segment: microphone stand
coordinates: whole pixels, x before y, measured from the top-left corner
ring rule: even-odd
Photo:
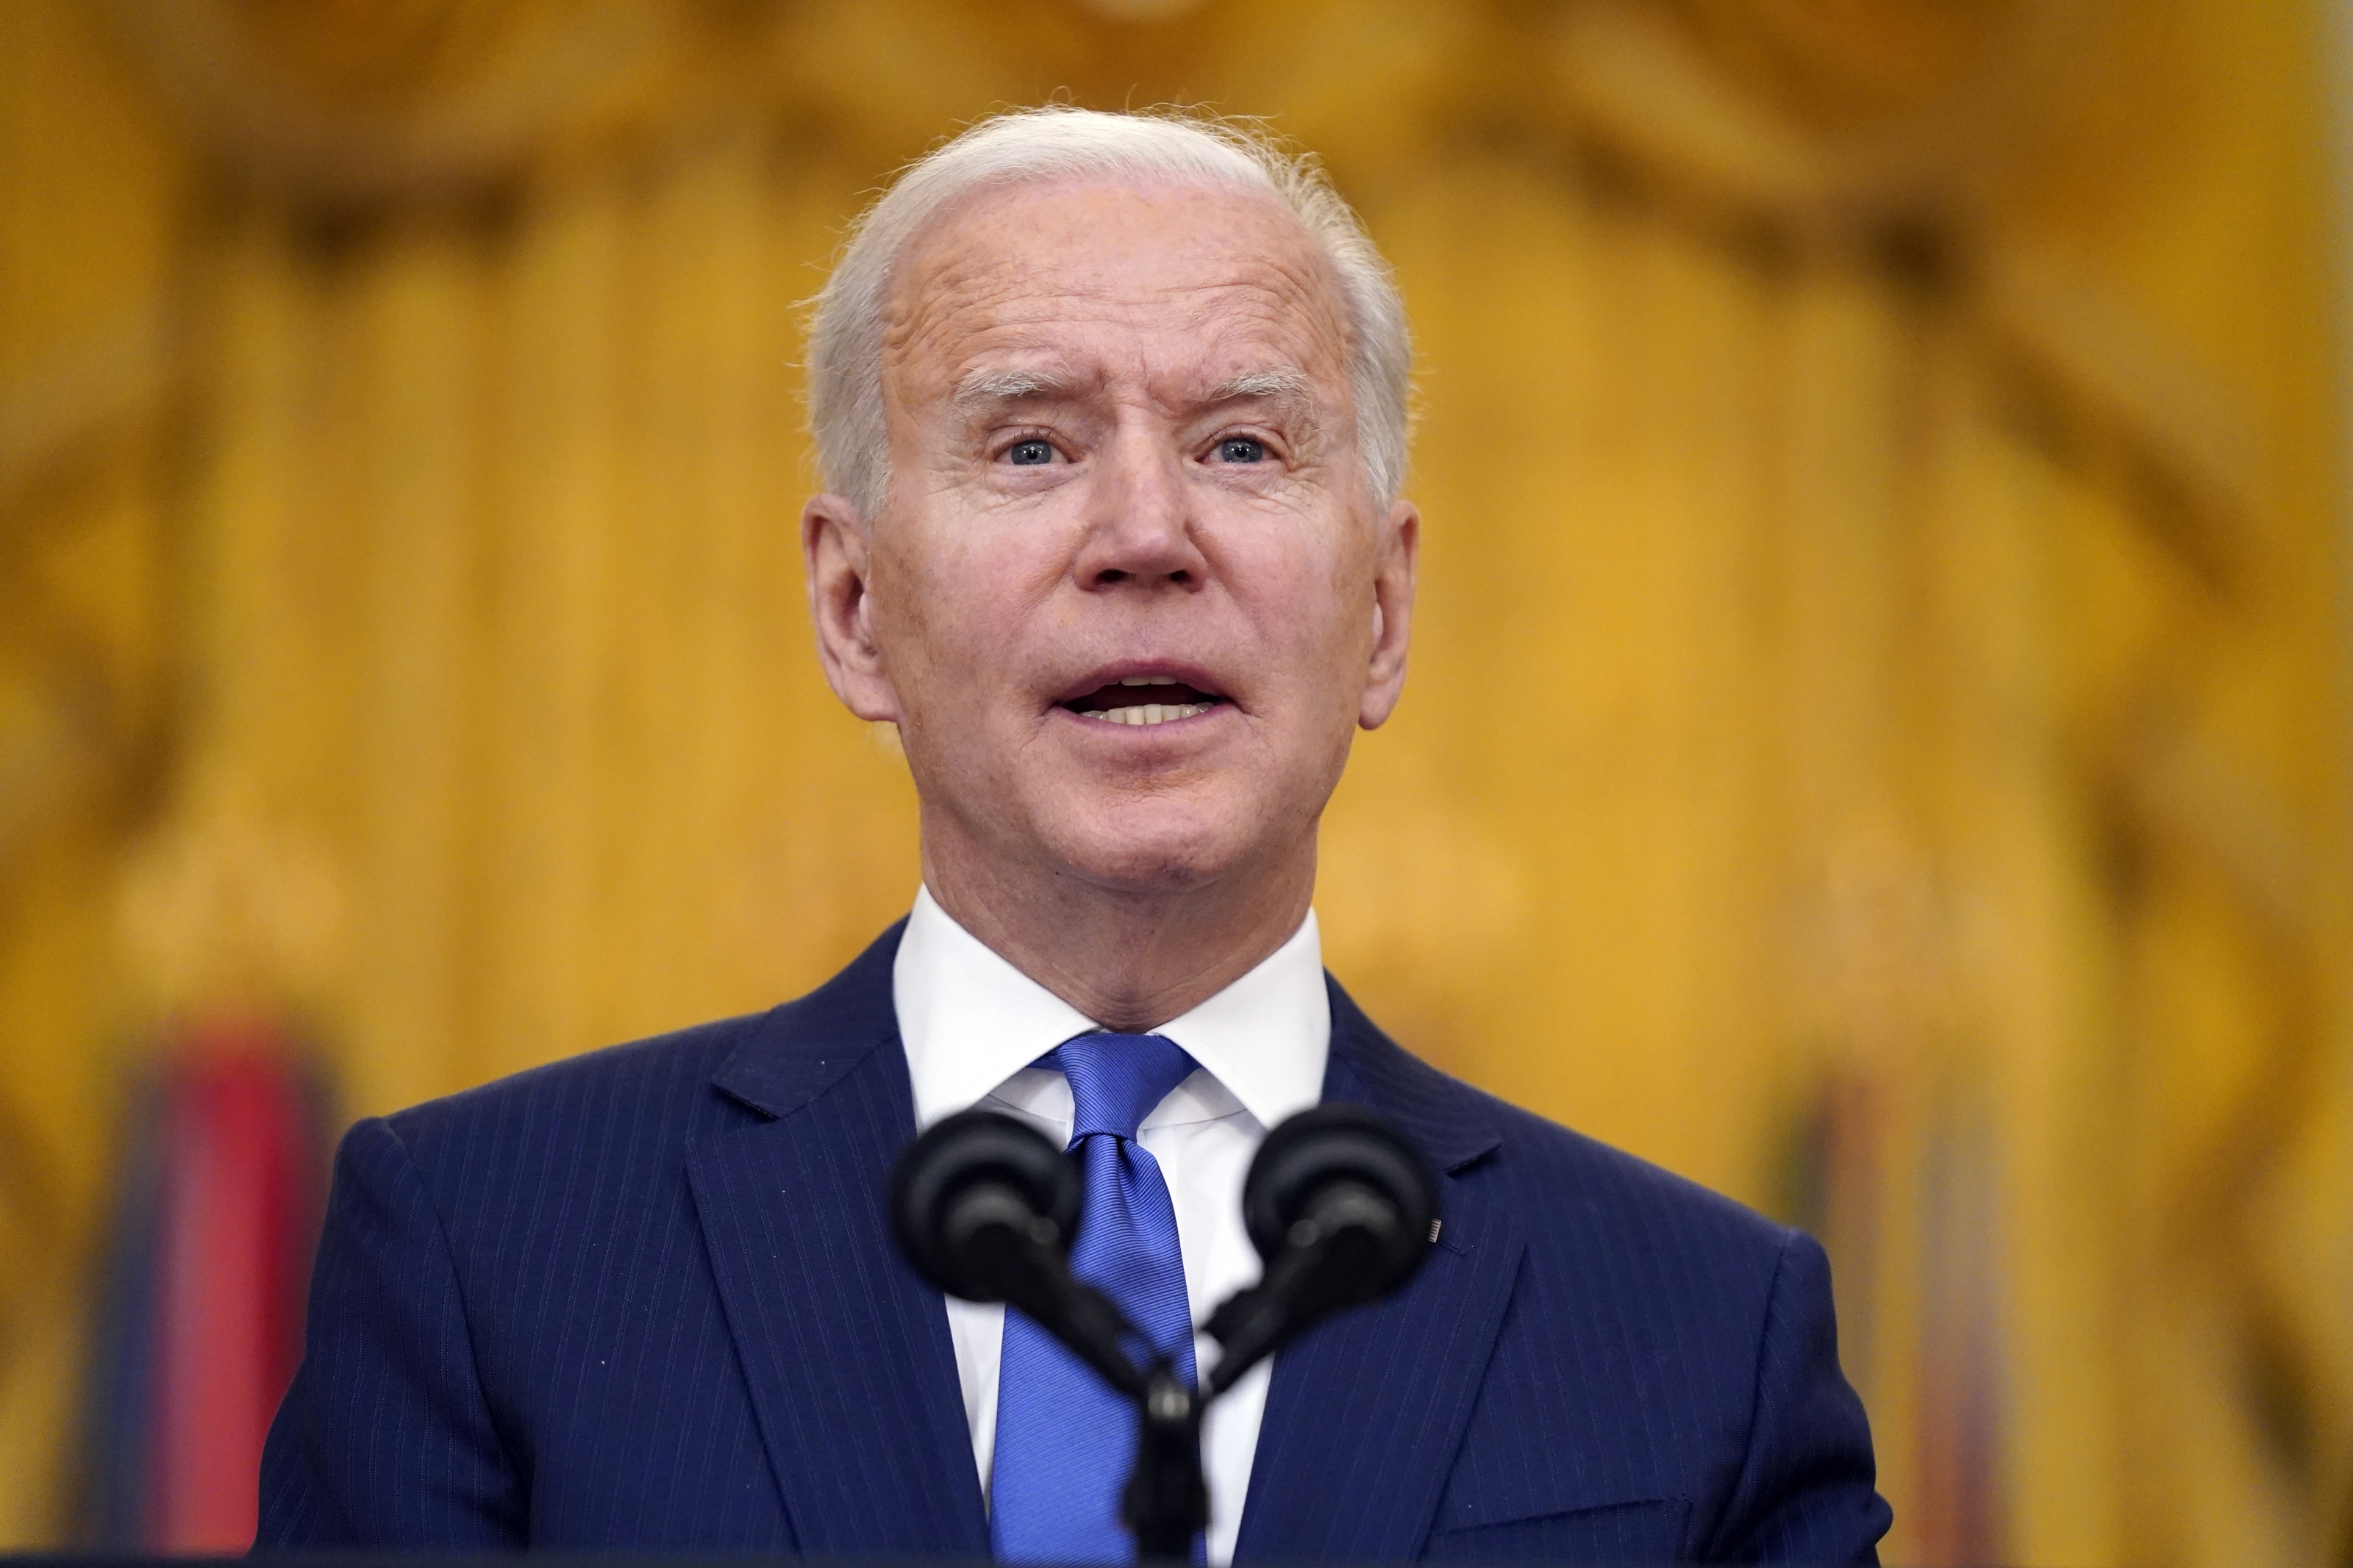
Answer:
[[[1190,1562],[1194,1538],[1208,1522],[1209,1500],[1200,1458],[1199,1432],[1207,1397],[1196,1395],[1166,1358],[1161,1358],[1149,1374],[1138,1401],[1140,1444],[1123,1498],[1122,1517],[1134,1536],[1139,1558],[1149,1561]]]
[[[1262,1346],[1232,1346],[1198,1389],[1187,1383],[1168,1358],[1158,1354],[1139,1385],[1116,1379],[1105,1380],[1135,1401],[1140,1436],[1134,1460],[1122,1497],[1122,1519],[1135,1539],[1139,1560],[1156,1562],[1190,1562],[1194,1539],[1209,1522],[1209,1499],[1200,1456],[1200,1433],[1205,1409],[1274,1348],[1271,1337]],[[1207,1331],[1230,1344],[1230,1337],[1219,1331],[1254,1299],[1255,1288],[1237,1293],[1209,1320]]]

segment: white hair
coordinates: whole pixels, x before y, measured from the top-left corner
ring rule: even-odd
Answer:
[[[893,269],[899,255],[932,216],[965,195],[987,185],[1095,175],[1226,185],[1271,194],[1299,220],[1335,269],[1349,336],[1350,377],[1358,445],[1370,489],[1383,507],[1395,499],[1405,480],[1413,353],[1404,313],[1388,266],[1313,157],[1290,154],[1254,130],[1202,116],[1171,113],[1110,113],[1056,106],[1012,111],[982,121],[907,168],[857,221],[811,315],[808,367],[809,416],[826,484],[871,519],[883,504],[888,483],[888,436],[881,382],[883,349]]]

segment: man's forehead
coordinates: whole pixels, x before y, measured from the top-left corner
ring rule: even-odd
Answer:
[[[1335,272],[1301,224],[1268,195],[1208,187],[1151,187],[1095,182],[985,192],[944,215],[911,245],[892,298],[885,356],[942,389],[964,392],[974,376],[1022,373],[1073,385],[1141,368],[1118,362],[1135,354],[1160,361],[1163,374],[1185,361],[1187,377],[1205,389],[1225,379],[1283,365],[1327,374],[1343,351]]]

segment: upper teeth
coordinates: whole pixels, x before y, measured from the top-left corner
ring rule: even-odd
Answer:
[[[1207,701],[1195,703],[1160,704],[1152,703],[1085,712],[1084,717],[1133,725],[1150,725],[1190,717],[1208,711],[1216,704]]]
[[[1124,686],[1170,685],[1177,684],[1176,678],[1166,676],[1134,676],[1122,679],[1118,683]]]

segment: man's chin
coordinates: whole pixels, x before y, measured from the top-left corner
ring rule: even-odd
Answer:
[[[1137,822],[1134,814],[1122,814],[1114,819],[1077,825],[1052,836],[1056,856],[1071,874],[1105,889],[1145,896],[1180,894],[1218,882],[1241,868],[1262,860],[1271,849],[1255,836],[1234,832],[1230,827],[1195,821]]]
[[[1241,858],[1206,855],[1188,846],[1084,853],[1065,857],[1066,868],[1081,879],[1109,891],[1128,893],[1142,897],[1177,895],[1219,882],[1233,871]]]

